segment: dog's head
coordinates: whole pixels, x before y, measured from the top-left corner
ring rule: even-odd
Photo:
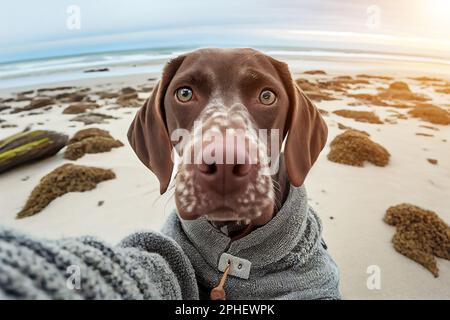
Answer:
[[[327,135],[327,127],[316,108],[293,81],[286,64],[252,49],[202,49],[178,57],[169,62],[164,69],[162,78],[145,104],[138,112],[128,132],[129,141],[139,158],[159,178],[161,194],[166,191],[170,182],[175,158],[172,151],[179,155],[175,183],[175,199],[180,216],[184,219],[195,219],[205,214],[209,220],[230,221],[251,221],[253,225],[262,225],[269,221],[273,215],[276,201],[274,189],[277,185],[273,179],[283,141],[287,137],[284,147],[284,156],[289,182],[295,186],[300,186],[325,144]]]

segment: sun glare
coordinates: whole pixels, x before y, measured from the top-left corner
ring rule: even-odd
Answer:
[[[450,1],[448,0],[428,0],[430,1],[426,1],[426,5],[431,16],[429,17],[432,19],[437,19],[440,21],[438,22],[447,21],[447,23],[450,19]]]

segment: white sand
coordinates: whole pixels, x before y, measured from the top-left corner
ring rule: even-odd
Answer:
[[[317,210],[324,223],[324,237],[341,271],[341,289],[345,299],[420,298],[450,298],[450,261],[438,259],[440,277],[436,278],[420,265],[396,252],[390,241],[396,229],[382,222],[386,208],[400,203],[408,202],[436,212],[450,224],[450,126],[431,125],[440,131],[419,128],[419,124],[432,125],[415,119],[399,120],[397,124],[374,125],[362,123],[331,114],[325,118],[329,126],[329,142],[342,131],[337,128],[337,122],[368,132],[374,140],[388,149],[392,156],[389,166],[382,168],[367,164],[362,169],[329,162],[326,157],[329,151],[327,146],[308,177],[306,183],[311,205]],[[136,110],[132,108],[108,110],[104,107],[97,111],[121,117],[106,124],[88,126],[109,130],[113,136],[125,143],[125,147],[114,149],[108,153],[86,155],[75,163],[113,169],[118,178],[100,184],[93,191],[67,194],[55,200],[40,213],[32,217],[16,220],[15,216],[24,204],[31,190],[37,185],[40,178],[55,168],[70,161],[63,159],[62,152],[55,156],[30,165],[20,167],[0,175],[0,224],[13,226],[19,229],[36,235],[48,237],[74,236],[90,234],[114,243],[133,231],[144,229],[159,229],[174,206],[171,192],[160,197],[157,179],[139,161],[127,143],[126,132]],[[34,125],[34,129],[40,128],[60,131],[70,135],[86,126],[81,123],[67,121],[74,115],[62,115],[62,107],[55,107],[41,115],[20,117],[21,113],[17,114],[0,113],[0,117],[10,123],[18,124],[17,128],[0,129],[0,139],[21,130],[31,123],[44,122],[44,126]],[[113,82],[113,87],[148,83],[146,79],[155,75],[136,76],[71,82],[70,85],[91,86]],[[340,75],[375,71],[381,74],[402,76],[411,75],[422,76],[425,72],[408,72],[405,67],[382,72],[378,67],[346,71],[323,67]],[[381,290],[369,290],[366,283],[368,277],[367,268],[375,264],[381,269]],[[422,89],[417,82],[407,80],[413,91],[426,93],[434,98],[436,103],[449,105],[450,95],[438,94],[428,88]],[[330,111],[344,108],[348,99],[317,103],[320,108]],[[384,120],[389,114],[386,107],[348,107],[354,110],[373,110]],[[434,137],[416,136],[416,132],[432,133]],[[429,164],[426,158],[433,158],[439,161],[438,165]],[[299,65],[298,61],[291,61],[296,71]],[[387,83],[376,83],[371,89]],[[8,92],[0,92],[0,96],[5,97]],[[105,201],[101,207],[97,205],[100,200]],[[404,114],[405,110],[396,109]]]

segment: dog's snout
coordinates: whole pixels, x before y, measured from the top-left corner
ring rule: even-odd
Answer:
[[[198,183],[209,190],[211,189],[221,193],[226,192],[238,191],[249,182],[249,176],[255,165],[250,163],[250,158],[246,146],[238,146],[232,143],[227,143],[221,144],[211,143],[203,148],[202,156],[199,162],[196,166]]]

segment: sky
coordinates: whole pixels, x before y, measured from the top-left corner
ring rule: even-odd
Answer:
[[[122,50],[214,45],[219,46],[242,46],[265,45],[303,47],[312,45],[321,46],[317,41],[310,43],[311,31],[321,35],[342,35],[357,34],[360,40],[362,35],[374,35],[399,46],[405,46],[403,38],[412,41],[421,40],[415,44],[423,53],[425,49],[421,41],[433,41],[438,55],[450,45],[450,0],[319,0],[228,0],[224,1],[202,0],[179,1],[175,0],[156,1],[152,0],[38,0],[4,0],[0,5],[0,63],[12,61]],[[329,36],[321,40],[326,48],[334,39]],[[345,49],[345,36],[338,46]],[[309,39],[301,36],[310,31]],[[394,40],[381,37],[394,36]]]

